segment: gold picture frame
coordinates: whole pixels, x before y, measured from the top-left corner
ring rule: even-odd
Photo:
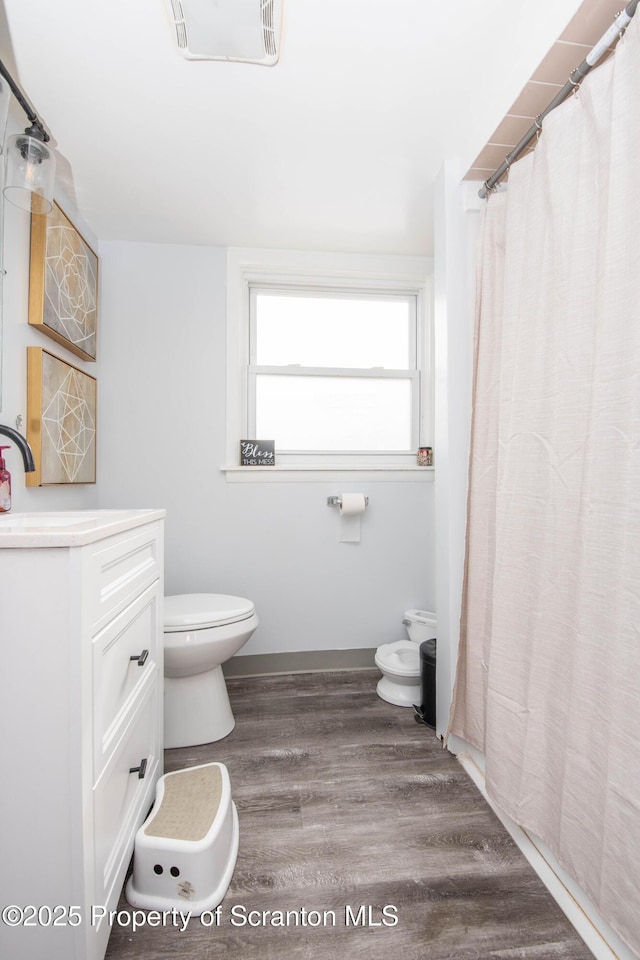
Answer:
[[[96,483],[97,379],[40,347],[27,347],[27,439],[33,452],[36,470],[25,474],[27,486],[63,484]]]
[[[56,202],[48,215],[31,215],[30,271],[28,320],[30,324],[85,361],[96,361],[97,351],[98,276],[99,258]]]

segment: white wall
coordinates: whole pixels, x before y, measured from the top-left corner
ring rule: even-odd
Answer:
[[[208,591],[234,593],[252,598],[262,623],[243,654],[371,647],[403,637],[402,614],[408,607],[432,607],[435,601],[433,514],[433,483],[379,482],[341,485],[327,482],[279,483],[228,483],[220,469],[225,459],[225,250],[218,248],[115,243],[101,244],[103,278],[100,403],[100,506],[153,506],[166,508],[166,593]],[[371,500],[362,522],[361,544],[339,544],[337,511],[326,506],[326,496],[360,488]]]
[[[2,265],[6,271],[2,286],[2,375],[0,423],[16,429],[16,417],[22,417],[20,432],[26,435],[27,419],[26,347],[39,345],[94,376],[99,376],[100,363],[85,363],[28,324],[30,215],[0,198],[4,211],[4,231]],[[99,495],[95,484],[75,484],[30,488],[25,485],[22,457],[14,446],[9,450],[4,451],[6,463],[12,477],[12,511],[34,511],[95,508]],[[62,187],[58,185],[55,196],[67,214],[81,231],[94,250],[98,250],[96,239],[87,224],[83,221],[74,205],[64,194]],[[22,129],[15,119],[10,117],[8,133]],[[98,358],[100,347],[100,329],[98,329]],[[0,443],[10,443],[0,435]],[[0,179],[3,167],[0,163]]]
[[[469,202],[477,185],[461,184],[459,164],[449,160],[441,170],[436,182],[434,219],[435,229],[434,295],[436,410],[435,444],[438,451],[435,491],[437,576],[436,592],[438,616],[437,717],[437,731],[444,735],[447,727],[457,659],[464,564],[468,462],[471,415],[475,273],[475,248],[481,201]]]

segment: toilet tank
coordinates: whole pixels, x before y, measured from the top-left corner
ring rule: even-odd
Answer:
[[[411,609],[404,612],[403,624],[407,627],[410,640],[414,642],[419,643],[436,637],[436,627],[437,623],[435,613],[423,610]]]

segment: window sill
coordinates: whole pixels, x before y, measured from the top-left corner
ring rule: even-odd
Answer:
[[[344,482],[365,480],[371,482],[434,482],[434,467],[404,466],[351,466],[319,465],[309,466],[300,464],[281,466],[224,466],[219,469],[226,474],[226,482],[318,482],[339,480]]]

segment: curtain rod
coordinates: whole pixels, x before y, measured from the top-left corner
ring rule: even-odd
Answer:
[[[504,160],[491,177],[486,180],[478,194],[480,198],[485,199],[496,187],[500,180],[530,143],[541,132],[543,119],[579,87],[582,80],[598,62],[615,39],[622,34],[636,11],[638,0],[631,0],[624,10],[619,13],[612,24],[579,66],[573,70],[567,82],[548,105],[536,118],[532,126]]]

